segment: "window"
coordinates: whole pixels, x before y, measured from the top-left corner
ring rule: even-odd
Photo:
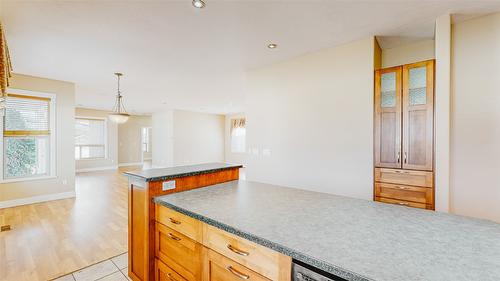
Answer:
[[[2,180],[12,180],[48,176],[55,172],[55,154],[51,150],[54,146],[54,129],[51,124],[55,115],[50,108],[54,108],[55,101],[55,97],[51,98],[46,94],[40,96],[22,95],[9,93],[6,102],[6,108],[5,115],[2,121],[3,129],[2,145],[3,149],[2,176]]]
[[[151,134],[151,128],[143,127],[142,129],[141,136],[142,152],[150,152],[151,148],[151,144],[150,140]]]
[[[100,159],[105,158],[106,154],[106,123],[105,119],[83,118],[76,118],[75,129],[76,133],[75,140],[75,159]]]
[[[244,153],[246,150],[246,132],[245,123],[246,123],[244,118],[240,118],[242,119],[231,119],[231,152],[236,153]]]

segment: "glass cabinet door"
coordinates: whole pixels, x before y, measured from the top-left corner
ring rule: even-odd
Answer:
[[[402,95],[401,85],[402,67],[395,67],[393,68],[383,69],[375,71],[375,163],[375,167],[396,168],[401,168],[401,99]]]
[[[432,170],[433,166],[432,152],[433,150],[433,107],[434,85],[434,61],[425,61],[417,63],[403,66],[403,164],[403,168],[407,169],[426,170]]]

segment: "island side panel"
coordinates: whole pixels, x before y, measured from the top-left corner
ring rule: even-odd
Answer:
[[[148,195],[148,184],[146,181],[133,178],[129,178],[128,207],[129,213],[128,238],[129,258],[128,274],[131,279],[135,281],[140,281],[147,280],[147,271],[144,269],[148,268],[147,257],[149,256],[148,249],[147,237],[149,237],[149,226],[146,222],[145,218],[149,216],[148,212],[149,205],[147,201]]]
[[[167,180],[157,181],[153,181],[145,183],[145,187],[141,189],[137,184],[133,184],[132,177],[129,178],[129,277],[135,281],[154,281],[155,277],[154,271],[155,255],[154,247],[155,243],[155,205],[153,201],[154,197],[198,188],[239,179],[239,168],[229,168],[224,170],[183,177],[173,177]],[[166,181],[175,181],[175,189],[162,191],[162,184]]]

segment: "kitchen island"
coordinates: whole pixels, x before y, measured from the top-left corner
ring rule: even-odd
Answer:
[[[128,210],[129,214],[128,237],[129,251],[128,274],[131,279],[135,281],[149,281],[154,280],[155,212],[155,206],[152,199],[157,196],[179,192],[239,179],[239,169],[243,166],[223,163],[208,163],[206,164],[142,170],[125,172],[124,174],[128,177]]]
[[[375,280],[379,281],[406,280],[500,280],[500,224],[489,221],[469,218],[442,213],[374,202],[272,185],[245,181],[232,181],[200,189],[158,197],[154,199],[158,207],[172,210],[207,225],[203,230],[212,228],[221,230],[348,280]]]

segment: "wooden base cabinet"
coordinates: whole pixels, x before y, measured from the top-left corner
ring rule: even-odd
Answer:
[[[155,280],[160,281],[217,281],[245,280],[268,281],[291,281],[291,258],[267,248],[184,215],[163,206],[156,205],[155,244]]]
[[[375,75],[374,140],[374,163],[375,169],[374,200],[382,202],[427,209],[434,209],[434,180],[433,176],[434,154],[434,60],[429,60],[406,65],[376,70]]]

